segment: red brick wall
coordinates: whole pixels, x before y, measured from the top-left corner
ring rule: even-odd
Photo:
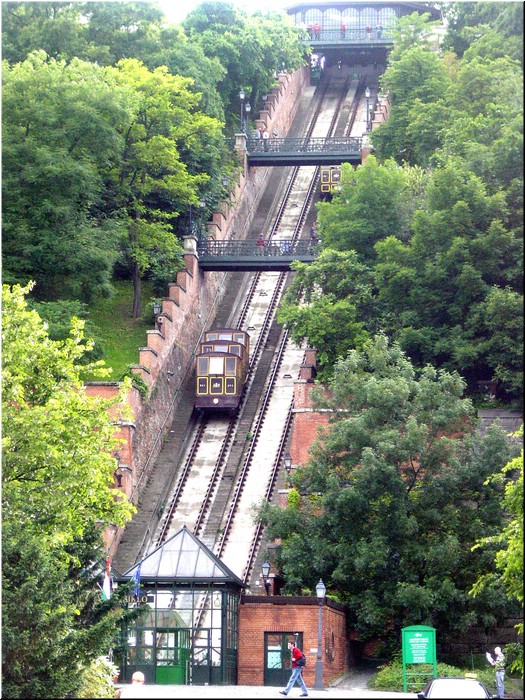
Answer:
[[[308,461],[310,446],[317,436],[319,427],[328,425],[329,413],[316,413],[312,411],[310,393],[317,386],[311,381],[297,380],[294,385],[294,405],[293,412],[294,418],[292,434],[290,446],[290,453],[292,457],[292,463],[294,466],[303,465]]]
[[[240,607],[239,624],[239,660],[238,685],[264,685],[264,632],[303,632],[303,651],[307,657],[307,664],[302,674],[308,688],[314,686],[317,648],[319,606],[316,597],[301,598],[280,596],[243,596]],[[324,686],[348,670],[347,655],[347,628],[343,606],[327,600],[323,606],[322,645],[323,675]]]

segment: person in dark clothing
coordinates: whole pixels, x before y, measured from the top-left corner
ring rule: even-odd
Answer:
[[[297,681],[302,690],[300,697],[308,697],[308,691],[303,679],[302,674],[303,666],[298,665],[298,661],[303,657],[302,651],[297,647],[293,641],[288,641],[288,648],[291,652],[292,664],[292,672],[288,683],[286,687],[283,691],[279,691],[279,693],[286,696]]]

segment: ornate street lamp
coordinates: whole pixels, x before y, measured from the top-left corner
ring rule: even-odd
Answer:
[[[326,587],[321,578],[316,586],[316,593],[319,603],[318,626],[318,640],[316,661],[315,670],[315,677],[314,688],[323,690],[323,670],[322,647],[322,608],[326,592]]]
[[[270,586],[269,579],[270,565],[268,562],[264,562],[261,567],[264,582],[264,586],[266,591],[266,595],[269,595]]]
[[[289,452],[288,452],[284,455],[283,459],[284,465],[287,473],[291,475],[292,464],[292,460],[291,456]]]

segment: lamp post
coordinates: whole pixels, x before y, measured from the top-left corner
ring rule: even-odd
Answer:
[[[162,310],[162,305],[160,302],[156,301],[153,304],[153,311],[155,318],[155,324],[158,330],[160,331],[162,326],[163,318],[162,321],[159,317],[159,316]]]
[[[270,565],[268,562],[264,562],[261,567],[264,582],[264,586],[266,591],[266,595],[269,595],[270,585],[268,578],[269,580]]]
[[[117,464],[115,471],[115,477],[117,481],[117,487],[120,488],[122,487],[122,482],[123,472],[132,473],[132,469],[127,465],[120,463],[120,454],[116,452],[115,457]]]
[[[292,464],[292,460],[291,456],[289,452],[288,452],[284,455],[283,460],[286,471],[289,475],[291,474]]]
[[[247,102],[245,106],[245,112],[246,116],[245,118],[244,129],[245,133],[248,133],[247,126],[247,124],[250,112],[251,112],[251,106],[249,102]]]
[[[316,586],[316,594],[319,602],[318,625],[318,640],[316,661],[315,670],[315,678],[314,689],[323,689],[323,670],[322,647],[322,608],[326,592],[326,587],[321,578]]]
[[[189,206],[189,220],[190,234],[200,237],[200,226],[199,222],[201,215],[200,213],[197,213],[197,223],[194,219],[193,213],[193,207],[191,203]],[[206,201],[200,198],[198,205],[198,209],[201,210],[206,206]]]
[[[240,129],[241,133],[243,131],[244,117],[244,104],[245,94],[244,90],[241,89],[239,93],[240,103],[241,103],[240,110]]]
[[[365,90],[366,104],[366,129],[367,133],[370,129],[369,128],[369,101],[371,93],[370,92],[370,88],[367,86]]]

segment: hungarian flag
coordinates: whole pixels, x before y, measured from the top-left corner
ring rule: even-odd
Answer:
[[[134,576],[133,578],[135,583],[134,592],[135,600],[138,600],[140,593],[140,582],[141,568],[141,564],[139,563]]]
[[[102,600],[109,600],[111,596],[112,587],[111,576],[111,561],[110,557],[107,557],[106,562],[106,567],[102,589]]]

